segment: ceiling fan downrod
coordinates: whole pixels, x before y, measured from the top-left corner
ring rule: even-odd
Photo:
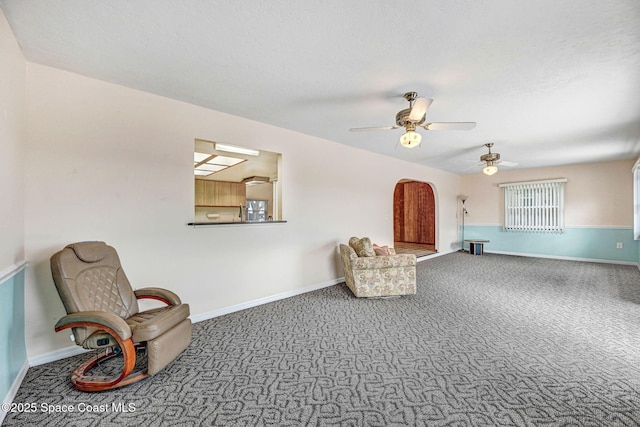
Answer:
[[[417,92],[406,92],[403,96],[410,104],[410,110],[413,106],[414,102],[418,95]]]

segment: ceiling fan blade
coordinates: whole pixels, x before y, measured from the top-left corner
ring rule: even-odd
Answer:
[[[417,98],[414,102],[413,106],[409,115],[409,120],[413,122],[420,122],[425,115],[427,110],[433,101],[432,99],[428,98]]]
[[[500,165],[503,166],[510,167],[514,167],[520,165],[516,162],[504,161],[500,161]]]
[[[471,130],[476,126],[476,122],[435,122],[431,123],[427,123],[421,126],[427,130]]]
[[[385,127],[374,127],[356,128],[352,128],[348,130],[351,132],[363,131],[378,130],[391,130],[399,128],[399,126],[387,126]]]

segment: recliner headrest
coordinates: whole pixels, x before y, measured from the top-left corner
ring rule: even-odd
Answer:
[[[66,247],[72,249],[78,258],[84,262],[91,263],[99,261],[103,259],[107,254],[107,246],[105,242],[97,241],[93,241],[89,242],[80,242],[67,245]]]

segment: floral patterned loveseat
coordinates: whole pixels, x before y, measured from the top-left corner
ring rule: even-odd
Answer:
[[[340,255],[343,265],[346,283],[356,297],[377,297],[416,294],[416,256],[412,254],[396,254],[393,248],[374,248],[368,238],[359,239],[353,236],[347,245],[339,244]],[[386,255],[377,255],[376,252],[381,253],[386,253]]]

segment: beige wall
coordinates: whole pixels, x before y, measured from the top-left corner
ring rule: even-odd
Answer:
[[[512,171],[502,169],[493,176],[478,174],[461,176],[461,192],[470,197],[465,204],[470,213],[465,220],[468,225],[499,225],[503,223],[502,193],[497,184],[504,183],[559,178],[568,178],[565,189],[565,226],[618,226],[629,227],[633,225],[633,176],[631,172],[634,160],[619,161]]]
[[[409,178],[433,183],[437,188],[439,228],[438,243],[441,251],[453,250],[457,242],[456,202],[460,181],[459,176],[297,133],[39,65],[28,64],[28,144],[26,152],[26,248],[30,266],[27,272],[27,344],[30,358],[70,345],[67,333],[54,334],[52,325],[65,313],[50,276],[49,257],[69,242],[85,240],[104,240],[116,247],[133,287],[154,285],[174,289],[191,307],[192,314],[200,314],[281,293],[333,281],[343,274],[337,262],[336,245],[354,235],[367,236],[384,245],[393,243],[393,191],[397,180]],[[195,138],[239,144],[283,154],[282,184],[284,224],[194,228],[186,226],[194,216],[193,142]]]
[[[24,259],[24,199],[23,195],[24,183],[22,170],[24,158],[24,147],[26,140],[25,89],[26,85],[26,63],[14,36],[4,15],[0,11],[0,195],[2,199],[0,203],[0,271],[11,266]]]

